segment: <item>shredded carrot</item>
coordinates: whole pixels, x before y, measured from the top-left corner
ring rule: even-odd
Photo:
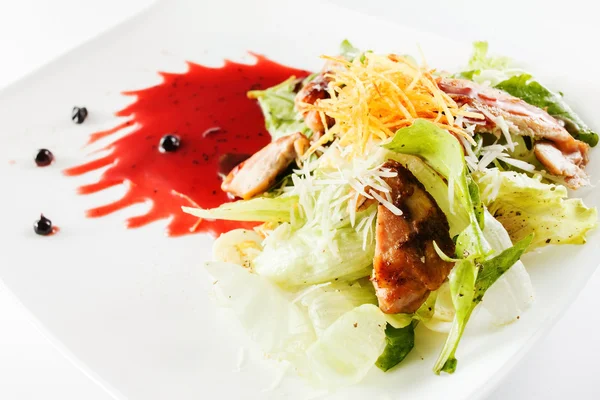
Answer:
[[[319,146],[336,137],[344,144],[357,144],[353,152],[362,152],[367,144],[372,140],[384,140],[393,136],[398,129],[411,125],[416,118],[423,118],[431,121],[455,135],[465,137],[469,142],[473,142],[471,134],[457,124],[456,117],[460,116],[475,119],[484,118],[481,114],[461,108],[445,93],[439,89],[433,74],[425,65],[419,66],[409,58],[395,54],[379,55],[372,53],[364,53],[362,57],[349,61],[338,57],[322,56],[332,66],[328,75],[331,79],[329,90],[330,98],[318,100],[315,104],[303,104],[308,109],[318,110],[323,121],[327,115],[336,121],[307,153],[311,153]]]

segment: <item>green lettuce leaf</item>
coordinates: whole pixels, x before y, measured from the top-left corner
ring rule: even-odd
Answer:
[[[436,291],[431,292],[427,299],[419,308],[413,315],[413,318],[418,321],[428,321],[433,317],[435,310],[434,310],[438,295],[437,289]]]
[[[376,366],[385,372],[399,364],[408,354],[414,348],[414,338],[415,336],[414,329],[416,325],[416,320],[414,322],[403,328],[394,328],[392,325],[388,324],[385,330],[385,335],[386,347],[375,363]]]
[[[266,128],[274,139],[294,133],[299,132],[303,133],[308,136],[311,136],[311,131],[306,125],[302,117],[295,108],[295,89],[301,80],[291,77],[285,81],[265,90],[256,90],[248,92],[248,98],[257,99],[264,115]]]
[[[406,154],[415,155],[425,160],[432,168],[449,181],[454,181],[463,192],[461,195],[466,198],[468,195],[467,183],[464,174],[465,164],[462,154],[461,145],[455,137],[431,122],[421,119],[416,119],[412,125],[398,130],[393,139],[383,147],[396,152]]]
[[[449,373],[455,372],[457,364],[455,353],[467,323],[475,307],[481,302],[486,291],[511,267],[517,262],[530,244],[532,239],[532,235],[527,237],[510,248],[505,250],[495,257],[484,261],[479,265],[477,274],[473,274],[473,270],[466,259],[456,264],[450,279],[450,284],[452,299],[456,309],[456,313],[452,327],[443,349],[434,367],[436,373],[443,371]]]
[[[525,252],[531,244],[534,236],[533,233],[518,242],[513,246],[503,251],[498,255],[493,258],[483,262],[475,283],[475,295],[472,301],[476,304],[481,302],[485,293],[498,279],[516,263]]]
[[[414,346],[414,331],[419,321],[429,321],[433,316],[435,311],[434,309],[437,298],[437,291],[433,291],[414,314],[386,314],[386,319],[388,322],[386,329],[386,346],[384,351],[376,362],[376,366],[385,372],[397,365],[407,356]]]
[[[473,301],[475,290],[474,291],[478,270],[477,266],[472,260],[467,259],[457,262],[449,277],[451,298],[456,311],[451,328],[443,348],[439,355],[434,367],[434,372],[438,374],[442,371],[451,373],[456,369],[457,361],[455,357],[455,353],[469,319],[474,308]]]
[[[468,79],[480,83],[488,82],[493,85],[514,75],[523,71],[511,67],[512,62],[510,58],[499,56],[488,56],[488,43],[484,41],[478,41],[473,43],[473,52],[468,64],[468,69],[455,75],[456,77]]]
[[[292,196],[286,197],[280,196],[272,198],[262,197],[246,200],[241,200],[229,203],[225,203],[218,207],[213,209],[205,209],[189,207],[182,207],[182,210],[187,213],[205,219],[220,219],[238,221],[275,222],[289,222],[296,211],[298,202],[298,196]]]
[[[488,56],[488,43],[485,41],[477,41],[473,43],[473,53],[467,65],[473,70],[494,69],[503,69],[508,68],[511,62],[510,58],[502,56]]]
[[[469,193],[470,197],[472,201],[476,219],[481,229],[484,229],[485,213],[485,208],[481,200],[480,195],[479,187],[472,178],[470,174],[467,174],[467,178]]]
[[[506,228],[513,242],[521,240],[534,232],[535,236],[530,248],[532,249],[551,244],[582,244],[586,242],[586,233],[597,226],[597,210],[593,208],[587,208],[581,199],[568,199],[567,189],[561,185],[548,184],[541,182],[541,176],[531,177],[517,172],[489,169],[484,172],[476,174],[475,178],[482,190],[482,198],[492,215]]]
[[[340,45],[340,55],[346,59],[346,60],[351,61],[355,58],[361,54],[361,51],[357,48],[352,45],[346,38]]]
[[[523,74],[509,78],[499,83],[495,87],[523,100],[530,104],[546,110],[549,114],[565,123],[565,127],[572,136],[577,139],[587,143],[593,147],[597,145],[598,141],[598,134],[590,129],[572,109],[567,105],[559,94],[554,93],[533,79],[531,75],[527,74]]]

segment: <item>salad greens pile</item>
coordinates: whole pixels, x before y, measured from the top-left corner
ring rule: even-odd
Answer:
[[[469,149],[446,130],[428,120],[416,119],[411,125],[397,130],[390,140],[370,143],[362,156],[347,157],[347,148],[336,140],[308,158],[279,186],[261,197],[225,204],[213,210],[185,209],[190,213],[205,218],[265,222],[254,230],[235,230],[222,235],[214,244],[214,261],[206,264],[221,304],[232,309],[252,338],[271,356],[291,362],[300,374],[321,385],[335,387],[360,382],[374,365],[383,371],[391,370],[408,358],[424,328],[447,332],[447,338],[433,369],[435,373],[456,371],[457,365],[457,348],[476,307],[481,307],[500,325],[515,321],[531,304],[533,292],[529,277],[520,259],[526,252],[548,245],[585,243],[587,233],[597,225],[597,211],[585,206],[581,199],[569,199],[565,186],[548,181],[540,170],[526,171],[498,160],[484,169],[471,168],[464,154],[470,152],[481,158],[486,145],[478,137]],[[414,314],[385,314],[379,309],[375,290],[369,279],[373,269],[377,207],[373,205],[355,212],[358,195],[363,188],[378,187],[389,172],[379,169],[386,160],[397,160],[418,179],[446,216],[456,248],[455,254],[445,254],[437,247],[438,256],[455,264],[447,280]],[[477,42],[467,69],[454,75],[499,88],[533,105],[543,108],[562,122],[573,136],[594,147],[599,139],[564,102],[561,96],[544,87],[530,75],[513,66],[508,58],[487,56],[487,43]],[[310,135],[310,130],[294,107],[294,98],[299,81],[291,78],[270,89],[250,92],[249,96],[258,100],[265,116],[266,126],[274,139],[299,131]],[[510,156],[529,162],[531,157],[522,138],[514,136],[519,148]],[[342,56],[349,60],[365,55],[345,40],[341,50]]]

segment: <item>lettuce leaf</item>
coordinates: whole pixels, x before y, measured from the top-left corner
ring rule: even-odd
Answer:
[[[513,68],[511,59],[507,57],[497,56],[488,56],[488,43],[484,41],[477,41],[473,43],[473,52],[468,64],[467,70],[456,74],[457,77],[472,80],[479,83],[494,85],[513,76],[523,72],[519,69]]]
[[[376,305],[368,303],[374,298],[373,288],[356,282],[350,285],[332,283],[328,289],[328,293],[337,293],[346,297],[352,305],[340,311],[317,336],[310,317],[310,310],[298,301],[298,294],[283,290],[276,285],[238,265],[224,262],[209,262],[204,265],[214,281],[213,286],[217,300],[221,306],[231,309],[248,334],[270,357],[290,361],[300,373],[311,379],[314,383],[332,388],[353,384],[363,379],[385,348],[385,316]]]
[[[506,272],[486,291],[482,306],[492,317],[492,322],[496,325],[504,325],[515,321],[524,311],[530,307],[533,301],[534,293],[530,278],[522,262],[518,261]],[[452,300],[449,283],[445,283],[436,291],[438,295],[435,304],[434,314],[430,320],[423,320],[426,327],[437,332],[450,332],[455,314],[455,310]],[[485,220],[484,235],[486,240],[496,255],[512,247],[513,243],[505,229],[486,209],[484,213]]]
[[[433,291],[414,314],[386,314],[386,319],[388,323],[386,330],[386,347],[376,362],[376,366],[385,372],[402,362],[414,346],[414,330],[420,321],[428,321],[434,316],[434,309],[437,298],[437,291]]]
[[[512,77],[497,84],[496,88],[500,89],[512,95],[521,99],[530,104],[546,110],[549,114],[565,123],[565,128],[573,137],[586,143],[593,147],[597,145],[598,141],[598,134],[590,129],[572,109],[564,101],[559,94],[554,93],[533,79],[530,74],[522,74],[517,76]]]
[[[511,267],[518,261],[531,242],[533,235],[527,237],[510,248],[502,252],[498,256],[484,261],[478,265],[478,273],[474,275],[473,270],[468,264],[468,260],[463,260],[457,263],[450,277],[450,286],[452,298],[456,311],[455,319],[443,349],[434,367],[436,373],[443,371],[449,373],[455,372],[457,364],[455,353],[467,323],[475,307],[481,302],[486,291]]]
[[[301,299],[301,304],[307,307],[308,315],[311,320],[317,336],[321,337],[324,332],[341,316],[359,306],[365,304],[377,304],[377,300],[374,288],[371,282],[366,278],[353,282],[334,282],[323,285],[310,286],[298,295],[297,299]]]
[[[531,234],[511,247],[503,251],[498,255],[491,259],[484,261],[481,266],[480,270],[475,283],[475,295],[472,301],[476,304],[482,301],[485,293],[503,274],[517,262],[530,245],[534,235]]]
[[[330,387],[350,385],[358,382],[364,378],[384,350],[386,343],[386,321],[384,315],[376,305],[366,304],[356,308],[337,319],[307,351],[310,369],[314,375],[316,380],[322,384]]]
[[[220,304],[231,309],[243,326],[250,337],[260,346],[262,350],[274,357],[301,364],[305,358],[306,352],[316,338],[311,322],[301,306],[290,301],[289,295],[275,285],[239,265],[220,262],[209,262],[204,265],[207,271],[215,281],[213,287],[218,300]]]
[[[451,328],[455,313],[455,310],[452,301],[449,282],[445,281],[437,290],[436,293],[437,294],[433,309],[433,315],[428,320],[423,320],[423,324],[430,330],[441,333],[448,333]]]
[[[455,314],[451,328],[444,345],[434,366],[434,371],[437,375],[442,371],[450,373],[455,371],[457,363],[455,353],[465,328],[474,308],[473,304],[473,300],[475,292],[475,286],[478,270],[477,265],[471,260],[466,259],[457,262],[449,277],[451,298],[455,309]]]
[[[340,55],[344,58],[349,61],[351,61],[355,58],[361,54],[361,51],[357,48],[352,45],[346,38],[340,45]]]
[[[399,153],[414,155],[423,159],[436,171],[449,181],[454,181],[462,192],[458,194],[461,199],[466,202],[468,196],[468,192],[466,180],[464,176],[465,163],[462,154],[461,145],[456,138],[436,125],[426,120],[420,119],[416,119],[412,125],[398,130],[393,139],[383,147]]]
[[[298,196],[280,196],[275,198],[260,197],[248,200],[241,200],[229,203],[225,203],[218,207],[213,209],[205,209],[190,207],[182,207],[182,210],[187,213],[205,219],[221,219],[237,221],[284,222],[289,222],[296,211],[298,202]]]
[[[295,89],[301,80],[291,77],[285,81],[265,90],[256,90],[248,92],[248,98],[257,99],[264,115],[266,128],[272,136],[273,140],[293,133],[300,132],[310,137],[311,131],[306,125],[302,117],[295,108]]]
[[[524,174],[510,171],[500,171],[496,169],[490,169],[475,175],[477,182],[482,189],[482,198],[491,213],[507,230],[513,242],[521,240],[534,232],[535,236],[530,248],[533,249],[550,244],[582,244],[586,242],[586,233],[597,226],[597,210],[593,208],[587,208],[581,199],[568,199],[567,189],[561,185],[548,184],[541,182],[541,176],[530,177]]]
[[[344,226],[325,231],[321,226],[305,226],[297,230],[292,230],[288,224],[282,224],[263,242],[264,250],[254,259],[254,268],[257,273],[285,287],[295,287],[328,282],[336,279],[349,281],[370,275],[375,245],[373,240],[367,242],[367,246],[363,249],[363,236],[348,224]]]
[[[488,289],[482,302],[482,307],[492,316],[494,325],[504,325],[516,321],[522,313],[532,305],[534,297],[534,292],[530,277],[521,261],[518,261],[506,272]],[[494,251],[498,253],[510,248],[513,244],[505,228],[486,209],[485,214],[485,221],[484,236]]]
[[[385,372],[399,364],[408,354],[413,349],[415,336],[414,329],[416,325],[416,321],[403,328],[394,328],[392,325],[388,324],[385,331],[386,339],[386,346],[382,354],[380,355],[375,364],[378,368]]]
[[[467,65],[473,70],[496,69],[503,69],[508,68],[511,62],[510,58],[502,56],[488,56],[488,43],[485,41],[477,41],[473,43],[473,53]]]

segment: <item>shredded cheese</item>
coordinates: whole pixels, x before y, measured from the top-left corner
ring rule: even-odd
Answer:
[[[363,249],[374,235],[375,210],[366,214],[360,213],[368,208],[360,208],[364,201],[378,201],[397,215],[402,212],[392,203],[391,188],[384,179],[394,177],[398,174],[388,168],[382,168],[386,151],[373,141],[368,143],[369,151],[359,157],[351,157],[352,151],[351,146],[341,146],[337,139],[328,147],[323,149],[322,156],[313,161],[304,163],[292,176],[293,185],[283,189],[284,195],[298,195],[300,208],[306,219],[306,225],[317,227],[323,234],[322,246],[333,254],[339,254],[336,241],[325,234],[334,232],[336,227],[348,222],[363,238]]]

